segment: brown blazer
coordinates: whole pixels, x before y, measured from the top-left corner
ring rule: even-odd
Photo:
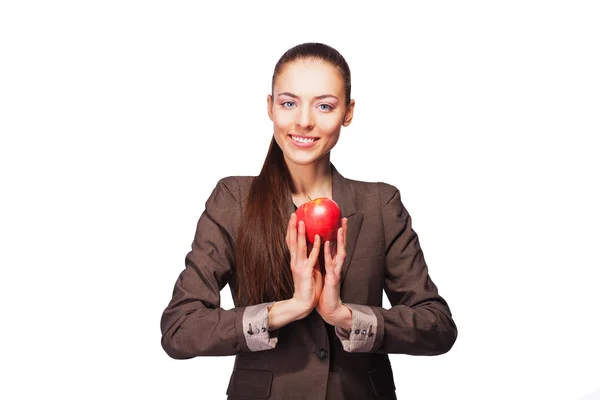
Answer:
[[[371,340],[368,346],[342,346],[341,336],[314,311],[305,319],[293,322],[279,329],[275,347],[261,351],[250,351],[247,328],[242,325],[246,306],[227,310],[220,308],[220,291],[234,276],[234,257],[235,237],[253,176],[234,176],[221,179],[211,194],[199,219],[191,251],[186,256],[184,269],[176,282],[172,298],[161,317],[162,345],[168,355],[179,360],[199,356],[237,356],[227,392],[229,400],[256,399],[282,399],[341,400],[396,399],[394,379],[388,354],[439,355],[449,351],[457,338],[457,329],[448,306],[430,278],[417,235],[412,228],[411,217],[402,203],[398,189],[386,183],[357,181],[344,178],[333,165],[333,198],[340,207],[343,217],[348,217],[347,254],[342,272],[341,298],[344,303],[357,305],[356,318],[369,314],[374,322],[373,331],[366,335],[358,329],[350,333],[350,340]],[[392,308],[382,308],[382,296],[385,290]],[[295,210],[290,196],[290,214]]]

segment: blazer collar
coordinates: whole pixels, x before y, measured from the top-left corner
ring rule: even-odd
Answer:
[[[349,180],[343,177],[332,163],[330,163],[332,174],[332,199],[339,205],[342,217],[349,217],[354,215],[357,213],[354,202],[354,191],[350,184]],[[291,193],[290,192],[288,200],[289,204],[288,216],[296,210],[291,197]]]
[[[332,172],[332,195],[333,199],[338,205],[341,211],[342,217],[349,217],[357,213],[353,202],[354,194],[350,182],[340,174],[336,167],[330,163]]]
[[[341,283],[343,283],[353,256],[353,253],[357,243],[363,219],[363,214],[357,211],[355,207],[354,200],[358,194],[354,190],[349,180],[344,178],[337,170],[333,164],[331,164],[332,172],[332,188],[333,200],[337,203],[340,208],[342,217],[347,217],[346,252],[346,257],[343,264],[341,274]]]

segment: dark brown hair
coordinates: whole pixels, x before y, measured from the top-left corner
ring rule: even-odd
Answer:
[[[277,301],[292,298],[294,291],[293,279],[290,267],[290,254],[285,240],[291,202],[291,180],[282,150],[273,137],[260,174],[252,182],[241,223],[238,232],[236,250],[236,270],[235,285],[238,306],[257,304],[272,301]],[[276,80],[287,63],[305,59],[326,61],[340,71],[344,84],[346,105],[350,104],[351,79],[350,70],[345,60],[339,52],[330,46],[320,43],[305,43],[296,46],[285,52],[275,66],[272,80],[271,95]]]

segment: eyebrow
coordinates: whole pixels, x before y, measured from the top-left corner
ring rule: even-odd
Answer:
[[[323,94],[325,95],[320,95],[315,97],[315,99],[319,100],[322,99],[329,97],[336,98],[334,99],[338,100],[338,97],[330,94]],[[299,99],[299,96],[289,92],[283,92],[277,95],[280,96],[288,96],[297,99]]]

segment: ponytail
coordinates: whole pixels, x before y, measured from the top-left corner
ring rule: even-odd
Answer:
[[[266,302],[284,300],[292,297],[294,290],[292,274],[290,268],[290,255],[286,242],[287,225],[290,217],[288,213],[291,200],[290,191],[290,175],[281,150],[273,137],[260,174],[256,177],[251,185],[239,229],[236,250],[236,275],[237,297],[239,305],[251,305]]]

